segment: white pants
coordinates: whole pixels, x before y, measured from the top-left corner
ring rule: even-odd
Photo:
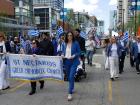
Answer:
[[[7,80],[8,76],[8,72],[6,70],[6,66],[5,61],[2,61],[0,67],[0,90],[6,88],[8,85],[9,87],[9,81]]]
[[[110,74],[111,78],[118,77],[118,70],[119,66],[118,61],[118,57],[109,57],[110,69]]]

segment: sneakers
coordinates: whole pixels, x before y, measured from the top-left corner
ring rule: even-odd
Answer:
[[[1,89],[4,90],[10,89],[10,86],[5,87],[7,88]]]
[[[113,80],[114,82],[114,78],[110,78],[112,82]]]
[[[72,101],[72,94],[68,94],[68,101]]]

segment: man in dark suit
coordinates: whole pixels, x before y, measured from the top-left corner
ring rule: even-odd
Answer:
[[[80,58],[82,59],[83,63],[83,69],[85,69],[85,55],[86,51],[85,44],[85,39],[84,38],[80,36],[80,31],[81,33],[80,29],[75,29],[75,33],[74,36],[75,34],[75,39],[79,44],[81,50],[81,54]]]
[[[132,49],[132,55],[134,58],[136,62],[136,66],[137,74],[140,74],[140,68],[139,70],[140,60],[140,36],[138,36],[137,39],[137,41],[133,44]]]
[[[46,33],[44,33],[42,37],[43,37],[43,39],[40,43],[40,47],[42,50],[42,55],[53,56],[54,54],[54,48],[52,43],[49,38],[49,35]]]

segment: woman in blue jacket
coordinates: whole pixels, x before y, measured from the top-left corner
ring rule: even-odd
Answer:
[[[136,66],[137,74],[140,74],[139,63],[140,65],[140,37],[138,36],[137,35],[137,39],[135,43],[133,43],[131,51],[133,57],[136,63]]]
[[[120,56],[122,55],[122,51],[123,47],[119,44],[117,42],[115,37],[112,37],[111,40],[111,42],[107,49],[107,56],[109,57],[110,71],[111,80],[114,81],[114,78],[118,78],[118,73],[119,65],[118,61]]]
[[[69,89],[68,94],[69,92],[68,97],[68,101],[71,101],[72,99],[72,94],[74,90],[74,76],[76,72],[77,67],[80,63],[79,59],[80,51],[80,47],[77,41],[75,41],[74,36],[72,32],[68,32],[66,35],[65,40],[65,45],[63,49],[63,54],[62,54],[64,58],[65,58],[64,63],[66,70],[68,78],[69,84]]]

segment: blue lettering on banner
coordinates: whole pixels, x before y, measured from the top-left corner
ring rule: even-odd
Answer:
[[[16,65],[20,65],[20,61],[16,59],[13,59],[13,63]]]
[[[23,68],[18,68],[16,67],[11,70],[15,73],[23,73]]]
[[[21,59],[21,56],[17,54],[8,54],[8,63],[9,61],[8,65],[10,70],[9,69],[10,73],[10,77],[13,78],[21,79],[32,80],[37,80],[41,79],[50,78],[56,79],[63,80],[63,71],[62,67],[63,65],[61,64],[62,60],[60,57],[52,57],[52,59],[49,58],[51,57],[43,56],[37,56],[36,60],[35,58],[34,60],[33,57],[29,55],[23,55]]]
[[[52,67],[56,67],[56,63],[55,62],[45,61],[33,60],[35,61],[31,60],[23,60],[23,64],[26,66],[44,66],[42,65]]]

